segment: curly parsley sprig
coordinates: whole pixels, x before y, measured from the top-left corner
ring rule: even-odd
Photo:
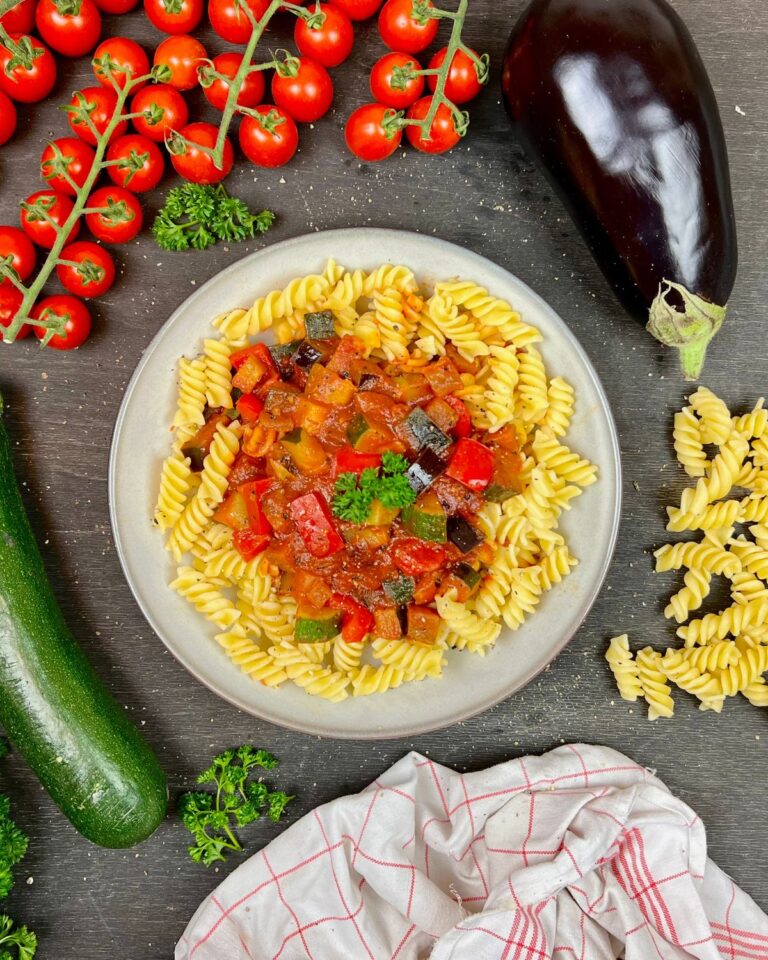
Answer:
[[[380,469],[368,468],[363,470],[359,476],[352,472],[345,472],[339,475],[336,481],[332,506],[333,513],[342,519],[358,524],[366,523],[373,500],[379,500],[385,507],[398,509],[406,507],[415,501],[416,495],[409,483],[406,475],[409,465],[404,456],[390,452],[384,452]]]
[[[210,766],[197,777],[197,784],[215,784],[215,793],[199,791],[185,793],[179,799],[178,812],[185,827],[193,834],[194,843],[187,848],[192,859],[207,866],[225,860],[229,852],[242,852],[243,846],[234,831],[256,820],[264,813],[274,822],[279,821],[288,802],[294,798],[282,791],[271,791],[261,778],[254,779],[257,769],[270,770],[277,766],[278,760],[272,754],[249,745],[244,745],[217,755]]]
[[[274,213],[266,209],[254,215],[242,200],[230,195],[222,184],[206,185],[188,183],[170,190],[165,203],[155,218],[152,229],[157,245],[166,250],[177,251],[191,249],[206,249],[219,241],[232,242],[253,238],[256,233],[265,233],[274,221]]]
[[[8,796],[0,795],[0,899],[7,896],[13,885],[13,868],[25,855],[29,839],[10,817],[10,802]],[[17,925],[8,915],[0,915],[0,960],[32,960],[37,950],[37,939],[35,934],[23,925]],[[0,739],[0,758],[8,751],[5,743]]]

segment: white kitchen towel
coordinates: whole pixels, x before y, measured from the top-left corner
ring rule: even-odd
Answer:
[[[460,774],[414,752],[406,756],[360,794],[340,798],[308,814],[230,875],[198,909],[176,948],[175,960],[520,960],[682,960],[768,960],[768,917],[707,856],[704,824],[650,772],[610,748],[567,744],[542,756],[512,760],[480,772]],[[765,839],[754,824],[756,850]]]

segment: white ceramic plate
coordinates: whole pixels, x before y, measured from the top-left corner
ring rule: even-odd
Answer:
[[[267,247],[231,265],[190,296],[167,321],[147,349],[130,382],[117,419],[110,458],[109,499],[115,542],[128,582],[146,618],[169,649],[196,678],[241,709],[285,727],[320,735],[350,738],[400,737],[439,728],[480,713],[524,686],[562,650],[589,611],[605,578],[617,534],[620,506],[620,463],[616,429],[602,388],[588,358],[568,327],[540,297],[502,267],[448,242],[403,231],[361,228],[315,233]],[[350,698],[337,705],[311,696],[289,682],[279,689],[264,688],[234,666],[214,641],[212,625],[166,586],[175,573],[172,561],[151,521],[161,464],[167,454],[176,395],[176,370],[179,357],[198,353],[203,337],[211,335],[210,320],[225,309],[246,305],[296,276],[321,270],[329,255],[350,268],[370,269],[386,261],[407,264],[424,284],[455,276],[470,278],[511,303],[545,335],[542,349],[549,375],[564,374],[576,389],[576,414],[567,442],[598,465],[601,478],[563,515],[561,528],[580,563],[573,574],[546,595],[535,614],[516,633],[504,629],[495,649],[486,658],[450,650],[443,678],[407,685],[379,696]]]

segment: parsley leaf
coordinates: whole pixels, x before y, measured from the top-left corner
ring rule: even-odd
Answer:
[[[244,202],[228,193],[223,185],[204,185],[188,183],[170,190],[162,209],[158,213],[152,227],[156,242],[162,249],[177,251],[191,249],[205,250],[220,240],[230,242],[253,238],[256,232],[263,233],[270,227],[275,215],[267,209],[253,215]]]
[[[11,918],[5,915],[0,915],[0,960],[32,960],[36,953],[37,947],[37,936],[24,925],[16,926]],[[17,953],[10,951],[12,947],[16,947]]]
[[[241,852],[244,848],[233,830],[247,825],[265,814],[275,822],[279,821],[286,805],[293,797],[282,791],[271,791],[263,780],[253,778],[258,770],[272,770],[278,765],[278,759],[268,752],[249,745],[243,745],[235,749],[229,749],[214,757],[211,765],[197,777],[197,784],[213,784],[216,792],[194,791],[185,793],[178,799],[177,810],[182,823],[193,835],[194,843],[187,848],[191,859],[207,866],[225,860],[229,852]]]
[[[363,470],[359,477],[353,472],[344,472],[337,478],[332,506],[334,514],[345,520],[359,524],[365,523],[374,500],[378,499],[385,507],[397,509],[408,506],[415,501],[416,495],[409,483],[406,474],[409,464],[405,457],[400,454],[385,452],[382,457],[382,464],[380,470],[369,468]]]

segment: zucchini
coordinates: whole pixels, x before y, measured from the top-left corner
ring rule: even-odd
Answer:
[[[317,475],[323,473],[327,466],[327,456],[324,449],[318,440],[300,427],[287,433],[281,438],[280,442],[300,472],[306,475]]]
[[[396,507],[392,508],[386,507],[379,499],[374,499],[371,503],[369,510],[368,516],[365,521],[365,525],[370,526],[390,526],[399,513],[399,508]]]
[[[294,371],[293,363],[291,357],[304,340],[298,339],[285,344],[273,344],[268,347],[270,354],[282,380],[289,380],[293,377]]]
[[[365,434],[371,429],[370,425],[366,418],[361,414],[356,414],[348,425],[347,432],[347,437],[353,448],[356,448]]]
[[[303,604],[298,607],[294,635],[296,642],[321,642],[329,640],[337,636],[341,628],[341,615],[339,611],[329,608],[317,608]]]
[[[395,604],[400,605],[407,604],[412,598],[415,588],[415,578],[401,574],[395,578],[382,582],[383,590],[387,597],[392,600]]]
[[[312,312],[305,315],[304,320],[307,339],[325,340],[335,338],[334,319],[331,311],[323,311],[321,312]]]
[[[474,590],[479,585],[481,578],[480,572],[476,570],[468,564],[461,562],[454,568],[453,573],[463,581],[468,586],[470,590]]]
[[[427,489],[427,492],[421,495],[416,502],[404,508],[402,514],[402,521],[405,529],[415,536],[423,540],[445,543],[448,537],[448,521],[446,513],[433,491]]]
[[[150,836],[165,817],[168,797],[166,779],[157,759],[124,712],[103,687],[67,627],[56,603],[13,474],[9,439],[2,420],[2,400],[0,396],[0,724],[18,752],[26,759],[48,793],[81,834],[98,845],[117,848],[128,847]]]

